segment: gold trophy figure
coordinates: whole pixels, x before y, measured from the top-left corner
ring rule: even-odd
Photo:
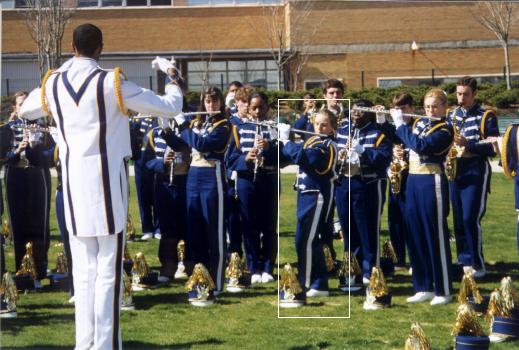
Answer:
[[[369,286],[366,290],[366,300],[363,305],[363,310],[377,310],[389,307],[391,306],[391,296],[382,271],[381,268],[375,266],[372,269]]]
[[[344,251],[344,258],[341,266],[338,272],[339,284],[339,289],[344,292],[352,292],[359,291],[362,287],[360,284],[356,283],[356,278],[362,274],[362,270],[355,255],[356,254],[350,254],[349,251]]]
[[[136,235],[136,231],[134,226],[133,223],[131,215],[128,213],[127,217],[126,228],[126,241],[131,241],[135,240]]]
[[[142,291],[142,290],[154,287],[158,282],[158,273],[151,271],[143,253],[139,251],[135,256],[133,265],[132,270],[132,290],[135,291]]]
[[[246,288],[240,281],[244,275],[244,269],[243,264],[239,255],[236,251],[230,255],[231,256],[228,267],[226,269],[225,274],[229,281],[227,285],[226,290],[232,293],[236,293],[241,292]]]
[[[33,246],[32,242],[28,242],[25,246],[26,247],[26,251],[22,259],[20,266],[18,270],[13,278],[17,287],[21,291],[28,290],[32,290],[36,288],[36,284],[37,274],[35,262],[33,255]],[[40,285],[38,280],[38,285]]]
[[[121,306],[121,310],[125,310],[126,311],[131,310],[135,310],[135,306],[133,301],[132,288],[132,281],[126,272],[126,271],[123,270],[122,280],[123,282],[122,299]]]
[[[185,270],[184,260],[185,258],[185,242],[182,240],[180,240],[177,245],[178,263],[177,269],[174,275],[174,278],[178,280],[183,280],[188,278],[188,276]]]
[[[194,306],[203,307],[214,304],[214,297],[213,292],[216,287],[214,282],[211,277],[209,272],[203,264],[199,263],[194,266],[193,272],[186,283],[185,287],[188,292],[188,300],[190,304]]]
[[[303,306],[305,304],[305,300],[303,296],[304,292],[291,265],[286,263],[281,274],[279,285],[280,287],[280,301],[279,306],[283,308],[295,308]]]
[[[425,333],[421,327],[418,322],[414,322],[411,327],[411,332],[406,340],[405,345],[405,350],[432,350],[431,344]]]
[[[0,285],[0,304],[1,302],[0,311],[0,318],[12,318],[17,316],[16,305],[18,298],[18,294],[16,286],[12,277],[10,273],[6,272],[3,276],[2,281]]]

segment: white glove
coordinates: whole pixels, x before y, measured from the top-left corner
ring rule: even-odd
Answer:
[[[179,125],[183,125],[181,124],[185,123],[186,119],[183,113],[179,113],[181,114],[176,115],[174,118],[176,122]]]
[[[401,109],[391,109],[390,112],[391,116],[396,127],[397,128],[404,124],[403,114]]]
[[[170,119],[165,117],[159,117],[159,124],[162,129],[169,128],[170,126]]]
[[[359,155],[361,155],[365,150],[365,149],[361,144],[357,144],[353,146],[353,151],[357,153]]]
[[[174,65],[168,60],[167,59],[156,56],[156,57],[152,62],[152,69],[156,70],[160,70],[166,74],[168,74],[168,69],[171,68],[175,69]]]
[[[226,97],[225,104],[227,107],[232,107],[234,105],[234,101],[235,93],[233,92],[229,92]]]
[[[270,135],[270,139],[274,140],[277,139],[278,139],[278,130],[275,128],[270,128],[269,131]]]
[[[291,129],[291,125],[289,124],[282,123],[278,124],[278,137],[280,141],[285,142],[289,140],[290,131]]]

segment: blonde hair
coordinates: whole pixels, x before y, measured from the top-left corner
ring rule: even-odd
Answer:
[[[433,88],[429,90],[428,90],[424,97],[424,103],[427,98],[431,98],[431,97],[440,101],[442,104],[446,105],[447,103],[447,96],[446,92],[441,89],[437,88]]]

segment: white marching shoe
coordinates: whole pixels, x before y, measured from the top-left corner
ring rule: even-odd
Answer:
[[[417,292],[416,294],[406,299],[407,303],[417,303],[432,300],[435,296],[433,292]]]
[[[274,281],[274,277],[270,274],[266,272],[263,272],[261,276],[261,282],[264,283],[268,283]]]
[[[452,296],[433,296],[435,297],[431,300],[430,305],[434,306],[439,305],[445,305],[451,302],[452,298]]]
[[[253,274],[251,277],[251,284],[257,284],[262,283],[262,275],[258,274]]]
[[[141,240],[148,240],[152,238],[153,238],[154,234],[153,236],[153,233],[149,232],[148,233],[144,233],[141,237]]]
[[[328,297],[329,295],[329,291],[323,291],[315,289],[311,289],[306,292],[306,296],[309,298],[318,297]]]

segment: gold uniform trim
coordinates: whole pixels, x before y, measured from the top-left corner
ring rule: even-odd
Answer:
[[[127,80],[127,78],[120,67],[116,67],[114,70],[114,76],[115,92],[119,108],[124,115],[129,116],[129,112],[128,111],[125,107],[122,94],[121,79],[121,75],[123,76],[124,80]]]
[[[150,130],[148,133],[148,137],[149,143],[151,146],[154,151],[155,149],[155,144],[153,136],[153,130]]]
[[[329,172],[332,168],[333,164],[333,160],[335,159],[335,153],[334,149],[332,145],[329,145],[330,153],[329,162],[326,168],[323,172],[321,172],[316,169],[315,168],[315,172],[319,175],[324,175]]]
[[[385,137],[385,134],[381,134],[378,138],[376,142],[375,143],[375,147],[378,147],[381,143]]]
[[[409,174],[442,174],[443,172],[439,164],[420,164],[419,162],[415,161],[411,161],[409,165]]]
[[[516,175],[516,171],[515,170],[511,170],[509,169],[506,149],[510,136],[513,126],[514,125],[509,125],[506,130],[503,139],[503,147],[504,149],[502,153],[501,151],[501,160],[503,169],[506,176],[510,178],[514,177]]]
[[[489,115],[490,114],[495,116],[494,111],[492,110],[487,110],[483,115],[480,126],[480,129],[481,139],[485,139],[486,137],[485,133],[486,133],[485,127],[486,123],[486,120]]]
[[[233,133],[235,141],[236,147],[239,151],[241,148],[241,146],[237,129],[235,125],[233,125]]]
[[[51,75],[53,74],[55,70],[53,69],[49,69],[42,80],[41,87],[41,103],[44,114],[47,116],[51,114],[49,110],[46,98],[46,84]]]

